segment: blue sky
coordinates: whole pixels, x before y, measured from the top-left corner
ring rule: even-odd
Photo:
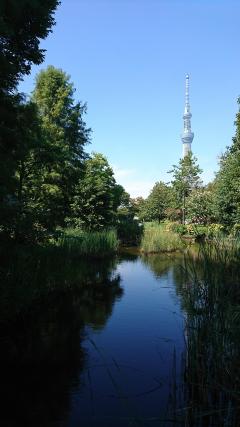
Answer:
[[[44,64],[39,67],[32,67],[32,73],[20,84],[20,90],[29,93],[33,90],[35,74],[50,64],[63,69],[70,75],[76,89],[76,99],[88,103],[87,125],[92,128],[92,143],[87,150],[104,153],[115,170],[115,177],[133,197],[142,195],[146,197],[157,180],[170,181],[167,171],[178,162],[182,152],[181,135],[183,124],[185,74],[190,73],[190,101],[192,113],[192,128],[195,134],[192,147],[202,169],[205,183],[211,180],[218,167],[218,157],[231,142],[234,131],[234,120],[238,108],[236,100],[240,93],[240,79],[239,30],[240,4],[238,0],[63,0],[56,14],[56,24],[52,33],[41,45],[47,50]]]

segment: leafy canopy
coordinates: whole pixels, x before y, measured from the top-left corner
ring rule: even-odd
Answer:
[[[91,230],[99,230],[110,226],[115,223],[117,209],[121,202],[121,197],[124,190],[121,186],[117,185],[114,176],[113,171],[105,157],[101,154],[95,153],[91,158],[86,160],[85,165],[85,174],[83,180],[80,181],[78,185],[72,206],[72,210],[74,219],[74,224],[80,227]]]

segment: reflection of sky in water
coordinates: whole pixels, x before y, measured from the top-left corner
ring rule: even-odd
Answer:
[[[72,264],[62,265],[61,276],[55,265],[48,271],[48,265],[43,264],[51,280],[59,286],[64,281],[71,285],[67,293],[48,300],[44,306],[29,313],[30,317],[6,329],[2,338],[4,351],[0,353],[2,370],[0,390],[0,396],[3,408],[0,417],[1,426],[6,427],[78,427],[124,427],[130,425],[153,425],[146,418],[167,416],[167,409],[174,409],[173,385],[180,371],[181,359],[184,349],[183,321],[175,286],[177,257],[155,256],[144,258],[128,254],[120,256],[117,262],[113,260],[95,261],[90,263],[77,260]],[[89,283],[82,287],[80,278],[89,276]],[[176,374],[175,372],[174,355],[176,353]]]
[[[89,327],[86,328],[86,338],[82,344],[88,355],[84,371],[80,376],[80,387],[74,390],[72,396],[71,413],[68,426],[77,427],[79,422],[87,426],[103,425],[108,426],[129,426],[129,417],[165,417],[167,408],[171,409],[170,384],[173,384],[174,356],[174,347],[178,358],[176,362],[178,374],[180,369],[182,353],[184,349],[183,324],[183,319],[175,292],[172,262],[167,265],[163,265],[163,274],[155,276],[149,266],[139,258],[137,262],[123,261],[118,265],[117,270],[121,277],[121,285],[124,290],[123,297],[115,302],[112,314],[103,329],[96,332]],[[163,258],[159,262],[167,262]]]

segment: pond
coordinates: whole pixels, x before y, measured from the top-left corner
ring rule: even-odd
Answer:
[[[197,329],[188,319],[189,306],[184,295],[184,290],[188,284],[184,275],[184,255],[153,255],[144,257],[127,251],[113,260],[77,262],[65,271],[60,264],[52,267],[58,271],[53,275],[57,283],[71,283],[70,292],[44,299],[44,307],[40,304],[34,312],[29,311],[14,323],[9,322],[2,332],[1,377],[1,425],[5,427],[23,426],[28,427],[87,427],[104,426],[108,427],[143,426],[219,426],[236,425],[235,401],[221,391],[206,391],[209,395],[208,404],[204,406],[202,400],[206,394],[204,386],[196,391],[194,381],[199,382],[207,369],[200,362],[194,380],[189,382],[189,369],[193,378],[193,364],[200,359],[205,350],[200,345],[195,335],[191,336],[191,330]],[[79,281],[83,270],[86,278],[95,275],[95,282],[85,286],[72,286]],[[197,355],[192,363],[189,350],[196,338]],[[224,417],[219,416],[219,398],[224,408]],[[209,410],[209,398],[211,402],[210,412],[199,416],[200,410]],[[203,333],[202,323],[199,331]]]

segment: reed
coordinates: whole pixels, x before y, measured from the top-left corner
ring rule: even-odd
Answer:
[[[194,256],[186,256],[184,265],[181,291],[183,304],[186,311],[186,362],[184,375],[186,400],[185,421],[189,420],[187,425],[207,426],[211,427],[216,426],[238,426],[240,402],[240,367],[239,363],[240,353],[239,337],[240,333],[240,272],[239,263],[240,249],[238,240],[218,239],[211,243],[202,245]]]
[[[119,281],[118,275],[114,276],[116,261],[116,257],[111,257],[95,259],[84,257],[76,257],[69,254],[64,249],[53,246],[46,247],[36,246],[32,247],[18,246],[0,251],[0,325],[18,317],[24,318],[27,313],[45,312],[44,305],[56,300],[65,298],[70,295],[82,295],[82,293],[88,294],[95,286],[100,290],[109,284],[114,285]]]
[[[143,236],[141,243],[141,248],[142,252],[147,253],[152,253],[171,252],[183,249],[185,246],[185,244],[179,235],[170,231],[166,231],[163,227],[157,225],[153,225],[145,228]]]
[[[96,232],[90,231],[85,231],[78,229],[66,229],[63,233],[57,242],[57,246],[61,248],[69,254],[77,256],[95,257],[100,258],[114,254],[117,250],[118,246],[118,242],[117,235],[115,230],[109,230]]]

